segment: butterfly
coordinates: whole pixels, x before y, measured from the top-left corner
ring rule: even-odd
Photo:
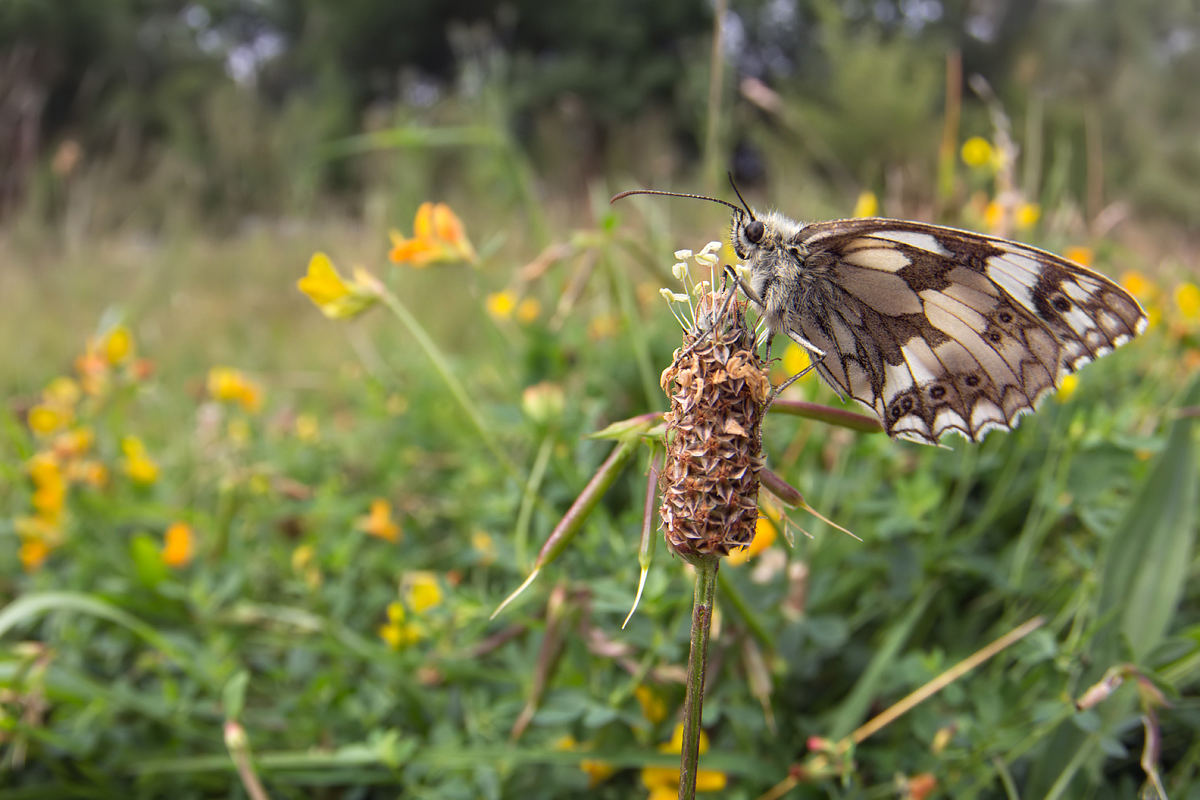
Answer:
[[[1147,317],[1135,298],[1110,279],[1057,255],[1009,240],[932,224],[877,218],[861,218],[803,224],[775,211],[763,214],[716,199],[734,209],[730,232],[733,248],[748,270],[742,289],[759,310],[771,335],[784,334],[809,352],[815,370],[836,391],[873,410],[890,436],[934,445],[949,431],[978,442],[990,429],[1012,429],[1019,417],[1032,411],[1070,373],[1132,339],[1146,328]]]

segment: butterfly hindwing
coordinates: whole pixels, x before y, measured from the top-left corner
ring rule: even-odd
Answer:
[[[815,366],[829,385],[876,411],[890,435],[933,444],[949,430],[976,441],[993,428],[1009,428],[1060,383],[1061,377],[1127,341],[1145,328],[1145,316],[1133,297],[1107,278],[1047,252],[1002,239],[920,223],[878,219],[858,219],[814,224],[800,228],[794,238],[808,274],[787,305],[787,333],[824,351]]]

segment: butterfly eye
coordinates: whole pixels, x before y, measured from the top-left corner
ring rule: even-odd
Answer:
[[[761,241],[765,233],[765,226],[760,220],[753,220],[745,226],[745,235],[749,242],[756,244]]]

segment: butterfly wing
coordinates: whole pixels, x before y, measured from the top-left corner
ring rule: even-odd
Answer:
[[[786,320],[789,333],[825,351],[815,365],[827,383],[876,411],[890,435],[933,444],[949,430],[976,441],[993,428],[1011,428],[1018,416],[1031,411],[1069,373],[1131,339],[1145,328],[1146,316],[1132,295],[1105,277],[1048,252],[1006,240],[939,226],[884,219],[857,219],[811,224],[800,233],[807,250],[805,287]]]

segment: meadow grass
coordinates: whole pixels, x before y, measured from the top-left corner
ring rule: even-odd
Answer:
[[[656,383],[680,335],[657,293],[677,247],[700,247],[723,226],[712,210],[667,211],[646,202],[574,227],[546,203],[547,234],[561,256],[538,265],[539,238],[505,213],[460,213],[484,258],[481,265],[388,265],[386,226],[334,221],[255,230],[231,237],[104,238],[84,245],[0,238],[0,372],[9,401],[0,435],[3,463],[0,580],[7,606],[0,614],[6,797],[207,797],[243,791],[238,767],[255,770],[271,796],[529,798],[645,796],[678,761],[670,742],[683,699],[691,587],[689,571],[660,547],[638,611],[622,631],[636,585],[648,449],[642,448],[555,562],[495,621],[489,616],[529,572],[535,552],[614,446],[584,437],[615,421],[667,407]],[[1200,665],[1191,548],[1197,519],[1195,436],[1177,410],[1200,404],[1194,383],[1198,321],[1173,294],[1180,280],[1143,277],[1158,319],[1148,335],[1082,371],[1077,384],[1011,432],[943,451],[774,414],[764,424],[768,461],[818,509],[864,541],[764,499],[772,544],[721,573],[703,724],[711,744],[700,767],[726,775],[725,798],[759,798],[782,786],[803,797],[925,797],[934,784],[953,797],[1046,796],[1128,797],[1142,783],[1140,719],[1163,743],[1147,762],[1180,797],[1193,785],[1200,760],[1189,693]],[[75,411],[94,439],[74,459],[104,466],[104,480],[71,480],[60,504],[62,539],[35,564],[18,536],[40,501],[30,464],[58,440],[29,430],[30,413],[53,378],[71,374],[89,336],[102,348],[120,322],[137,350],[106,365],[108,385]],[[381,276],[436,344],[515,472],[490,452],[415,339],[381,308],[353,321],[326,320],[295,287],[316,250]],[[847,744],[866,719],[1035,615],[1047,624],[865,741]],[[1080,712],[1071,701],[1122,663],[1127,688]],[[839,405],[830,391],[809,379],[792,396]],[[545,382],[563,399],[545,404]]]

